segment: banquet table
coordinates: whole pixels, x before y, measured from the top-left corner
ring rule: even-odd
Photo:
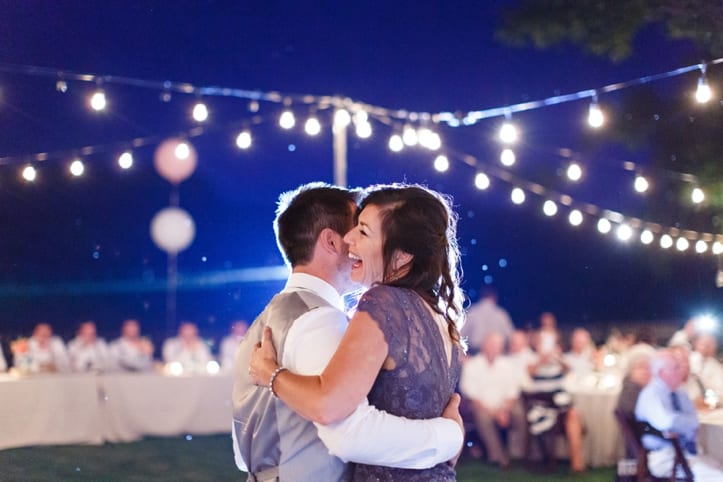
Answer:
[[[698,437],[699,442],[705,454],[713,458],[723,467],[723,407],[712,411],[702,411],[698,413],[700,425]]]
[[[591,467],[598,467],[611,466],[617,464],[618,460],[624,453],[622,439],[614,413],[619,394],[619,387],[608,389],[592,388],[572,389],[573,405],[579,413],[584,428],[583,441],[583,448],[586,464]]]
[[[108,374],[57,374],[22,377],[0,376],[0,449],[33,445],[96,444],[137,440],[145,436],[168,436],[188,434],[195,435],[231,432],[231,393],[232,381],[230,375],[195,375],[169,376],[156,373],[132,374],[112,373]]]

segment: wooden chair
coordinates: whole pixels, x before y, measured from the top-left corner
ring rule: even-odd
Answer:
[[[662,481],[669,481],[674,482],[678,480],[693,482],[694,478],[679,441],[677,435],[660,431],[646,422],[641,422],[617,407],[614,413],[624,439],[626,447],[633,454],[637,461],[637,482]],[[647,462],[648,451],[642,444],[642,435],[652,435],[671,442],[675,452],[675,458],[670,478],[661,478],[653,476],[649,470]],[[679,472],[679,468],[685,476],[681,478],[676,476]]]
[[[557,441],[559,436],[566,436],[565,427],[565,416],[566,412],[556,407],[553,400],[554,392],[522,392],[521,397],[527,423],[526,463],[530,469],[536,467],[532,460],[533,450],[533,445],[536,445],[542,457],[542,461],[541,465],[549,470],[555,470],[557,461],[556,453]],[[551,428],[541,433],[535,434],[531,432],[531,425],[527,417],[533,406],[540,406],[544,408],[553,408],[557,410],[556,419]]]

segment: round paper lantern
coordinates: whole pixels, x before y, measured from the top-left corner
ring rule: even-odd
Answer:
[[[191,143],[183,139],[174,138],[166,140],[159,145],[155,152],[154,159],[154,165],[158,173],[164,178],[173,184],[178,184],[187,178],[194,172],[197,161],[197,155],[195,150]]]
[[[169,207],[161,210],[153,217],[150,227],[150,233],[153,240],[159,248],[171,254],[175,254],[187,248],[192,242],[195,236],[195,224],[192,218],[185,210],[174,207]]]

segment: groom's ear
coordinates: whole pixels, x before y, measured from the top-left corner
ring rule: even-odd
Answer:
[[[321,248],[326,251],[330,253],[338,253],[342,248],[343,240],[341,236],[333,230],[329,228],[324,228],[321,232],[318,239],[318,243]]]

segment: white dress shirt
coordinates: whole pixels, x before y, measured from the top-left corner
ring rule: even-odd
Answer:
[[[151,369],[153,364],[152,354],[146,354],[137,343],[132,342],[122,337],[112,341],[109,347],[111,358],[115,369],[126,371],[147,371]]]
[[[451,459],[457,454],[463,443],[463,434],[458,424],[450,419],[413,420],[391,415],[372,406],[365,398],[353,413],[343,420],[329,425],[315,423],[320,438],[331,454],[346,462],[352,461],[358,463],[416,469],[427,468]],[[301,273],[292,273],[288,280],[284,291],[309,290],[320,296],[335,308],[323,307],[308,312],[296,319],[287,333],[281,364],[294,373],[305,375],[321,374],[338,347],[349,322],[343,314],[343,299],[332,286],[319,278]],[[243,471],[243,461],[234,442],[235,460]]]
[[[87,345],[82,342],[78,337],[69,342],[68,347],[68,352],[73,371],[80,372],[98,371],[103,372],[111,370],[113,366],[112,361],[108,347],[105,341],[101,338],[97,338],[94,343]]]
[[[52,336],[45,346],[41,346],[37,339],[31,337],[28,341],[28,351],[23,354],[17,354],[14,358],[14,367],[22,366],[32,373],[45,372],[51,370],[62,372],[70,372],[70,364],[65,345],[62,340],[56,336]]]
[[[234,366],[236,350],[244,336],[240,336],[228,335],[222,339],[220,346],[219,355],[222,370],[227,373],[232,371]]]
[[[466,397],[478,401],[491,410],[495,410],[501,408],[507,400],[518,398],[520,393],[519,376],[519,369],[507,356],[498,356],[491,364],[487,357],[479,353],[463,365],[460,383],[460,390]]]
[[[581,353],[577,353],[573,351],[566,352],[563,356],[563,362],[569,366],[571,374],[577,377],[582,377],[591,374],[594,370],[594,365],[592,359],[592,350],[586,349]]]
[[[714,357],[710,357],[704,358],[699,352],[695,351],[690,354],[690,360],[691,374],[697,377],[705,389],[711,389],[723,400],[723,364]]]
[[[184,373],[207,373],[207,363],[213,359],[209,348],[200,338],[193,348],[189,348],[179,337],[168,338],[163,344],[162,351],[163,359],[165,363],[179,362],[183,367]]]
[[[497,305],[493,299],[485,298],[471,306],[467,312],[465,322],[461,330],[461,335],[467,338],[469,346],[477,350],[480,349],[487,334],[494,332],[501,333],[506,341],[512,333],[514,329],[512,321],[507,311]]]

